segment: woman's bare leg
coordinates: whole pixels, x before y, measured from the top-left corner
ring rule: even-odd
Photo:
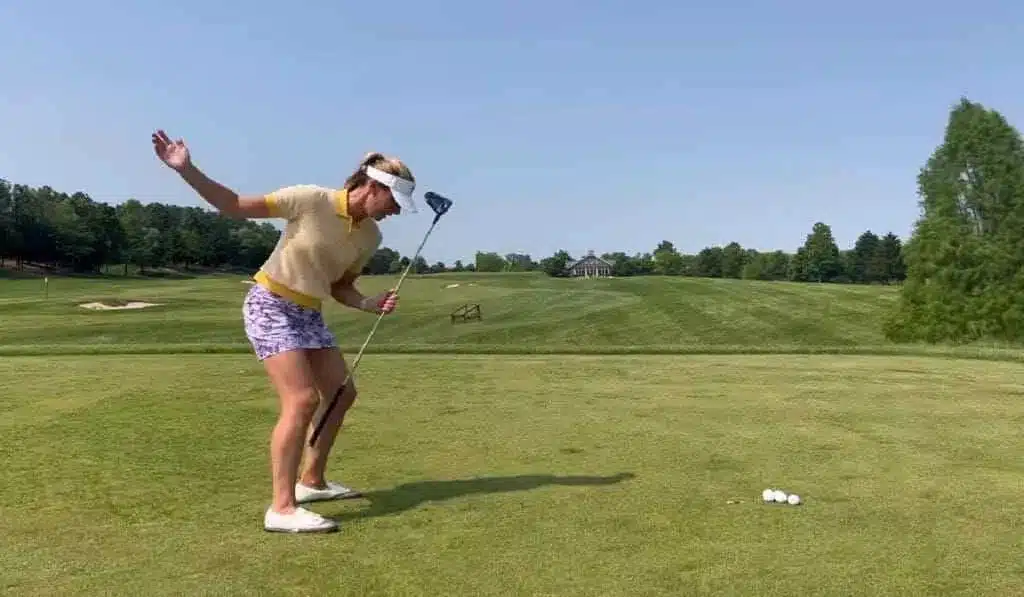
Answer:
[[[305,444],[305,463],[299,478],[304,485],[321,489],[326,487],[325,473],[329,454],[345,418],[347,412],[355,401],[356,395],[354,380],[350,381],[331,414],[314,446],[310,447]],[[345,380],[348,370],[344,357],[337,348],[312,350],[308,352],[310,366],[322,399],[313,423],[314,425]]]
[[[271,507],[274,511],[284,514],[292,513],[296,509],[295,488],[308,426],[319,403],[319,398],[313,369],[306,350],[292,350],[266,358],[263,364],[279,397],[280,409],[278,420],[272,432],[270,449],[273,486],[273,499]]]

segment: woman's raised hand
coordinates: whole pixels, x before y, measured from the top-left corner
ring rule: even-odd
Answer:
[[[152,141],[155,152],[158,158],[171,168],[179,172],[183,170],[191,164],[191,160],[189,150],[182,139],[172,141],[163,130],[158,130],[152,134]]]

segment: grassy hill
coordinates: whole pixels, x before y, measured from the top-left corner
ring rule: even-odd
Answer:
[[[554,279],[541,274],[501,274],[410,275],[403,284],[399,311],[382,322],[368,350],[373,352],[590,353],[676,353],[826,351],[860,352],[903,351],[907,348],[888,347],[881,331],[881,320],[898,291],[891,287],[722,280],[675,277],[644,277],[613,279]],[[182,280],[151,280],[136,278],[52,278],[45,298],[42,279],[2,280],[0,286],[0,354],[71,352],[244,352],[248,350],[240,318],[241,301],[249,287],[245,276],[211,276]],[[343,346],[350,350],[358,349],[372,325],[373,317],[331,304],[324,313]],[[92,311],[78,306],[82,303],[113,300],[150,302],[159,305],[139,310]],[[483,316],[481,321],[452,324],[448,314],[464,303],[480,304]],[[360,283],[364,292],[379,292],[395,284],[397,276],[365,277]]]
[[[41,279],[0,280],[0,451],[24,456],[8,459],[3,488],[8,515],[0,516],[0,593],[90,595],[110,591],[174,595],[216,590],[242,595],[257,592],[474,594],[806,594],[865,595],[918,592],[1008,595],[1019,582],[1017,510],[1001,506],[1018,496],[1024,471],[1014,451],[1024,410],[1018,350],[995,354],[1019,363],[986,363],[898,356],[696,355],[683,358],[623,354],[663,352],[927,352],[944,356],[979,356],[979,350],[887,346],[879,329],[894,288],[653,277],[603,280],[554,280],[541,275],[446,275],[408,279],[400,311],[382,324],[370,350],[505,353],[501,355],[379,355],[365,360],[356,379],[362,395],[327,469],[336,479],[366,492],[364,498],[309,506],[343,525],[339,535],[302,541],[301,566],[278,565],[295,554],[296,541],[263,535],[258,524],[269,497],[266,444],[279,403],[248,346],[239,321],[245,278],[225,275],[184,280],[54,278],[45,298]],[[331,305],[326,316],[348,349],[358,349],[375,318]],[[484,320],[454,325],[447,320],[451,309],[468,301],[481,304]],[[91,311],[78,305],[103,300],[159,303],[143,310]],[[801,494],[800,507],[762,504],[766,486]],[[517,356],[513,353],[619,353],[611,356]],[[367,278],[363,288],[383,291],[395,278]],[[765,538],[783,537],[786,551],[765,549]],[[146,355],[206,351],[239,353]]]

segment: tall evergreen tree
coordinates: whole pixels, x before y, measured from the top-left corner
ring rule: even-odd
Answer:
[[[807,236],[803,248],[802,262],[798,265],[803,267],[802,276],[798,279],[816,282],[827,282],[835,280],[842,273],[842,263],[839,249],[832,234],[831,227],[818,221],[812,228],[812,232]]]
[[[903,251],[907,277],[898,300],[885,325],[886,335],[893,340],[939,342],[967,342],[980,339],[1020,340],[1024,335],[1024,213],[1024,147],[1020,136],[1001,114],[964,98],[951,110],[942,144],[936,149],[918,176],[921,214]]]

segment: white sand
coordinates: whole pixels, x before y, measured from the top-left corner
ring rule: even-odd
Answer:
[[[83,308],[95,310],[111,310],[134,309],[139,309],[154,306],[158,306],[158,304],[138,301],[132,301],[122,305],[112,306],[100,302],[96,302],[80,304],[79,306]]]

